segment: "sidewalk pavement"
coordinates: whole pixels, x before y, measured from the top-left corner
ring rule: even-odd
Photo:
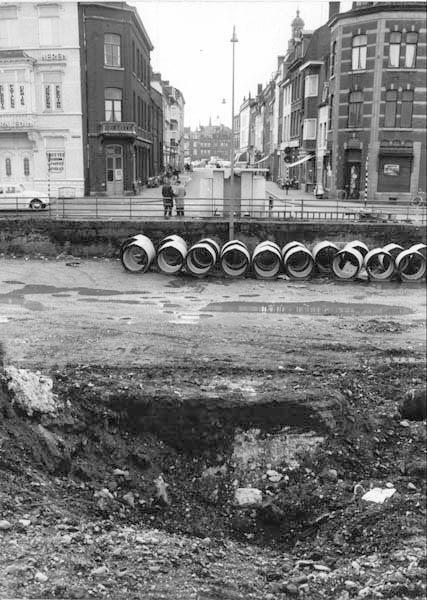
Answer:
[[[299,190],[289,189],[287,195],[285,189],[281,189],[275,182],[271,181],[266,181],[266,191],[268,195],[271,195],[278,199],[287,200],[300,200],[302,199],[307,200],[311,200],[316,199],[315,194],[306,192]]]

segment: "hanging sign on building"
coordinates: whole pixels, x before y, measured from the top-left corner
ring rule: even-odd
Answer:
[[[64,169],[64,160],[65,152],[48,152],[47,155],[49,170],[52,173],[62,173]]]

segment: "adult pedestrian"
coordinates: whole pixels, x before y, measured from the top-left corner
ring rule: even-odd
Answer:
[[[179,216],[184,216],[184,198],[186,194],[185,188],[180,179],[177,179],[176,186],[174,192],[175,199],[176,215]]]
[[[288,192],[291,185],[291,183],[289,179],[290,178],[286,178],[284,185],[286,191],[286,195],[288,195]]]
[[[162,188],[162,192],[164,211],[164,217],[169,218],[172,214],[173,202],[174,192],[169,180],[170,179],[164,178],[164,184]]]

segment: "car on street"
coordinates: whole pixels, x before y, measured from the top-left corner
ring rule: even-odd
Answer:
[[[50,204],[50,200],[48,196],[45,192],[38,191],[26,188],[24,184],[0,184],[0,210],[14,210],[18,209],[22,210],[26,210],[30,209],[36,211],[44,209]]]

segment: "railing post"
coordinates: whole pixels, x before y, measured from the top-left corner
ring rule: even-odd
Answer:
[[[129,217],[132,218],[132,196],[129,196]]]
[[[305,218],[304,217],[304,199],[302,199],[301,202],[301,219]]]
[[[96,218],[98,218],[98,198],[96,194],[95,199],[95,204],[96,214]]]
[[[65,217],[65,198],[62,198],[62,208],[63,206],[62,215],[63,220]]]

